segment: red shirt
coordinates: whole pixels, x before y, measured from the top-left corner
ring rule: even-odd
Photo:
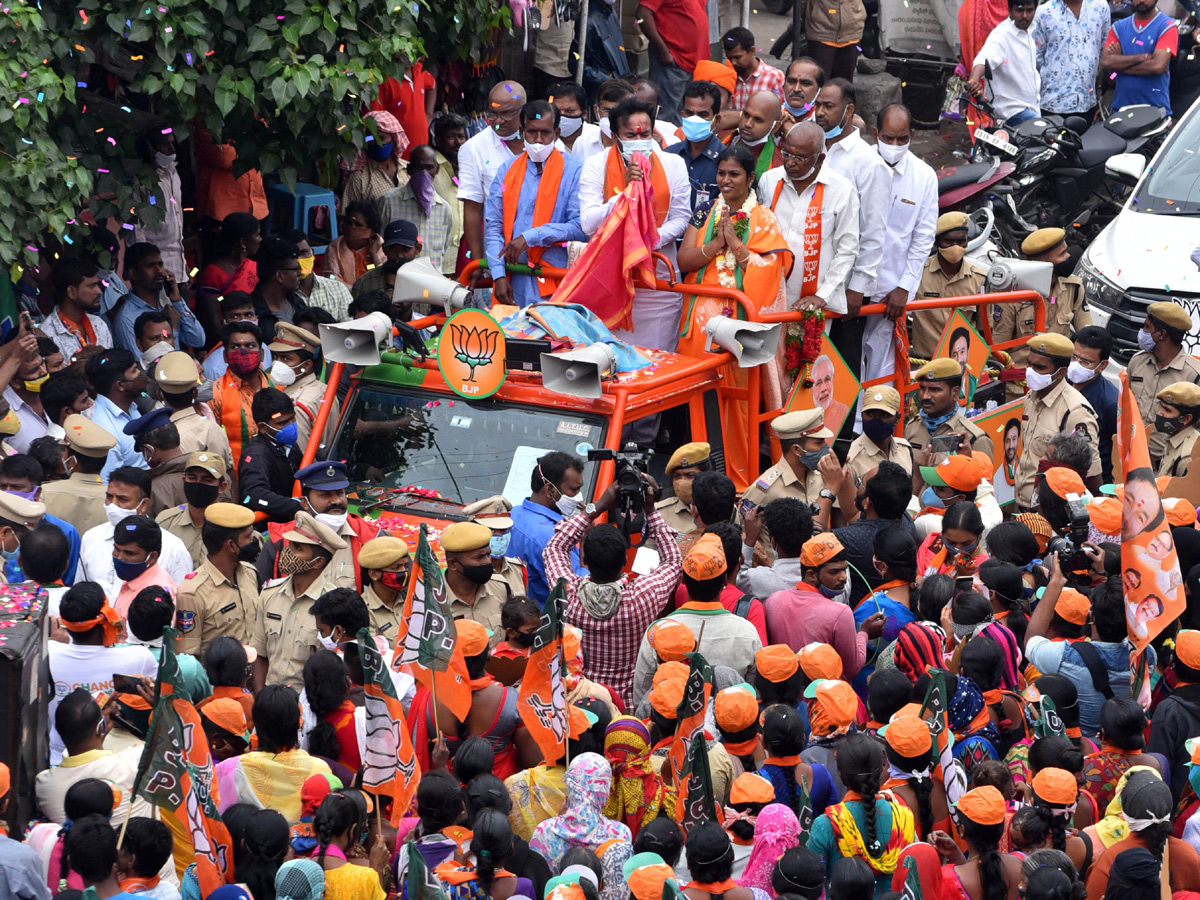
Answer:
[[[403,127],[410,143],[402,156],[407,160],[411,151],[415,146],[429,143],[429,128],[426,114],[425,97],[427,91],[435,89],[435,78],[424,70],[419,62],[412,66],[409,76],[400,81],[390,77],[382,84],[377,98],[371,105],[371,110],[384,110],[392,113]]]
[[[1160,36],[1154,48],[1155,51],[1159,49],[1168,49],[1172,57],[1176,57],[1178,52],[1178,28],[1170,25]],[[1120,45],[1120,40],[1111,26],[1104,46],[1115,45]],[[1139,20],[1135,17],[1135,25]]]
[[[664,42],[672,54],[677,65],[690,75],[701,60],[707,60],[710,54],[709,29],[706,3],[701,0],[640,0],[640,4],[653,13],[656,26]]]
[[[754,626],[764,647],[768,645],[765,611],[762,601],[756,598],[751,598],[750,606],[745,619]],[[726,585],[718,599],[727,611],[736,612],[737,603],[743,592],[733,585]],[[682,607],[688,600],[686,589],[682,584],[677,587],[672,605],[677,609]]]

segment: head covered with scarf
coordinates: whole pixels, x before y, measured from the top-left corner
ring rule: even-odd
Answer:
[[[995,748],[999,746],[1000,738],[995,724],[991,722],[982,691],[974,681],[968,677],[959,674],[956,679],[956,686],[948,707],[948,722],[956,737],[961,740],[973,736],[979,736],[991,742]]]
[[[411,142],[397,118],[392,113],[382,110],[371,110],[363,116],[368,128],[368,146],[372,144],[382,145],[392,142],[392,158],[399,162]],[[368,155],[365,150],[360,150],[351,165],[351,171],[357,171],[367,163]],[[370,134],[372,123],[377,136]]]
[[[780,857],[789,849],[799,845],[800,822],[791,808],[779,803],[768,804],[758,815],[755,827],[754,843],[743,874],[738,883],[744,887],[760,889],[772,894],[771,875]]]
[[[642,721],[632,716],[620,716],[609,725],[605,733],[604,754],[612,769],[612,787],[603,811],[607,818],[626,824],[635,837],[640,828],[658,816],[661,809],[674,816],[675,794],[674,789],[665,785],[651,761],[651,741],[648,729]]]
[[[536,826],[529,845],[550,863],[552,872],[556,872],[557,861],[570,849],[577,846],[593,848],[611,839],[633,842],[629,827],[605,818],[604,809],[610,796],[613,776],[611,766],[605,758],[594,753],[584,753],[572,759],[565,776],[566,802],[561,814]]]
[[[1130,829],[1123,815],[1123,794],[1131,778],[1136,777],[1155,777],[1161,779],[1159,773],[1150,766],[1131,766],[1121,777],[1116,786],[1114,798],[1106,808],[1104,817],[1097,821],[1094,828],[1104,848],[1109,847],[1129,836]]]
[[[894,659],[897,668],[907,676],[914,683],[923,675],[929,667],[940,668],[944,665],[942,656],[944,641],[941,635],[928,623],[910,622],[902,628],[895,642]]]

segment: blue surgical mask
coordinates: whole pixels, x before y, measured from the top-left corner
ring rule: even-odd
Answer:
[[[381,143],[373,141],[367,144],[366,151],[369,157],[378,162],[382,162],[393,156],[394,146],[394,142]]]
[[[816,471],[819,463],[822,458],[832,450],[829,446],[825,445],[818,450],[803,453],[799,456],[801,464],[811,471]]]
[[[298,428],[295,422],[293,422],[276,431],[273,437],[276,442],[283,446],[290,446],[294,445],[298,438]]]
[[[0,545],[0,556],[7,562],[15,562],[20,552],[19,539],[17,546],[11,551],[3,549]]]
[[[824,136],[826,140],[833,140],[839,137],[843,132],[844,126],[840,121],[839,124],[824,132]],[[845,115],[844,113],[842,118],[844,121]]]
[[[648,158],[652,158],[652,149],[654,145],[653,139],[649,138],[642,139],[621,140],[621,156],[627,162],[631,161],[634,153],[640,153]]]
[[[972,558],[976,553],[979,547],[979,542],[977,541],[971,544],[963,546],[959,546],[943,541],[944,545],[948,553],[954,553]]]
[[[113,562],[114,570],[117,577],[124,582],[128,582],[136,579],[145,573],[150,564],[148,559],[140,562],[132,562],[118,559],[114,557]]]
[[[945,504],[941,497],[937,495],[932,486],[927,486],[921,494],[921,501],[924,506],[932,508],[945,509]]]
[[[701,141],[711,136],[711,122],[699,116],[689,116],[682,119],[681,127],[685,138],[690,141]]]
[[[832,600],[840,597],[846,593],[846,585],[839,589],[829,588],[822,584],[818,584],[818,591],[824,596]]]
[[[511,537],[510,532],[497,535],[493,535],[490,539],[489,546],[489,553],[492,558],[501,558],[505,556],[510,545]]]
[[[785,101],[782,106],[790,115],[799,120],[808,116],[812,108],[812,104],[806,104],[802,107],[794,107]]]

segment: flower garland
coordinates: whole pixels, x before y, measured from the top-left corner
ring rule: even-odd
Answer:
[[[803,380],[807,380],[807,370],[821,353],[821,339],[824,332],[825,314],[823,310],[803,310],[800,323],[792,323],[788,328],[785,351],[785,373],[794,382],[800,375],[802,368],[805,372]]]
[[[724,251],[718,254],[715,259],[719,285],[729,288],[738,288],[737,278],[738,264],[733,252],[727,247]],[[736,236],[744,243],[747,239],[750,221],[750,212],[757,203],[752,190],[740,209],[731,216]],[[723,197],[718,197],[711,214],[715,217],[714,222],[719,221],[727,206]]]

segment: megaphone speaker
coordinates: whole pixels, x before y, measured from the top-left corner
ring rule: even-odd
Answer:
[[[392,303],[426,303],[442,306],[447,316],[467,305],[471,295],[471,290],[439,272],[429,258],[420,258],[404,265],[397,271]]]
[[[606,344],[598,342],[581,349],[560,353],[540,354],[544,387],[555,392],[590,399],[596,399],[602,396],[602,378],[605,373],[614,369],[616,361],[614,351]]]
[[[389,348],[393,328],[391,319],[383,312],[374,312],[360,319],[334,324],[320,324],[319,329],[323,357],[329,361],[363,366],[379,364],[381,351]]]
[[[779,323],[771,324],[740,321],[726,316],[714,316],[705,324],[706,350],[711,350],[714,344],[734,354],[739,366],[743,368],[754,367],[766,362],[776,354],[782,328]]]
[[[988,292],[997,292],[1023,290],[1033,290],[1045,298],[1049,297],[1053,280],[1053,266],[1050,262],[1002,258],[993,263],[987,271],[985,282]]]

